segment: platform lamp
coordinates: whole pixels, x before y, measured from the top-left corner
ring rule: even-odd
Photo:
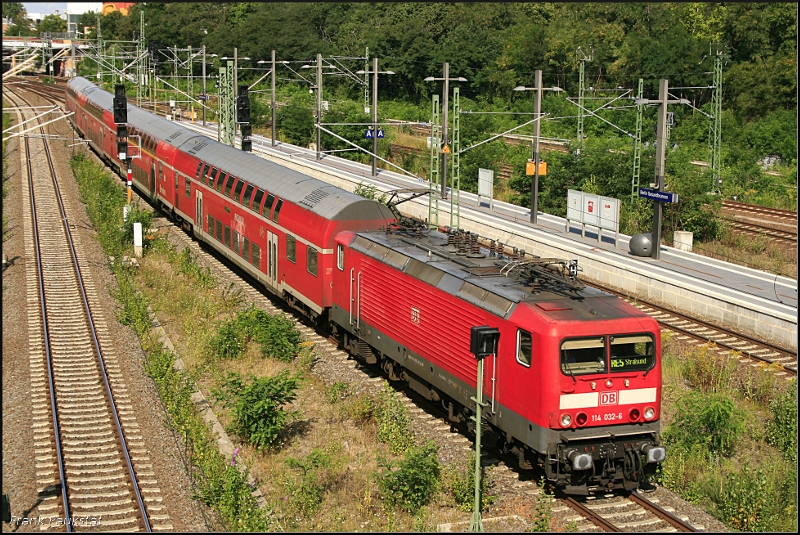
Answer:
[[[533,225],[537,223],[538,208],[538,186],[540,170],[540,152],[539,148],[540,140],[541,110],[542,91],[554,91],[559,92],[563,90],[558,87],[542,88],[542,70],[535,70],[535,83],[534,87],[517,86],[512,90],[517,91],[522,91],[529,90],[536,91],[536,97],[534,111],[534,127],[532,151],[532,158],[534,166],[534,170],[531,189],[531,208],[530,221]]]

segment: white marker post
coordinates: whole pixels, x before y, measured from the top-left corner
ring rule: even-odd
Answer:
[[[138,258],[142,258],[143,243],[142,224],[139,222],[135,222],[133,225],[134,237],[133,235],[134,247],[134,255]]]

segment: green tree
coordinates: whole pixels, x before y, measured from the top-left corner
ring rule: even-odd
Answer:
[[[66,21],[59,16],[54,14],[49,14],[44,17],[38,27],[38,32],[43,33],[47,32],[54,33],[62,33],[67,31],[67,26]]]

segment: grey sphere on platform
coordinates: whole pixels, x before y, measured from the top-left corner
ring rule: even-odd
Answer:
[[[637,256],[648,257],[651,255],[652,237],[650,233],[643,233],[632,236],[629,242],[630,251]]]

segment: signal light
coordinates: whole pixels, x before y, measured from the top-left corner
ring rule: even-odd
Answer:
[[[498,329],[485,326],[471,327],[470,338],[470,352],[474,354],[477,360],[481,360],[490,355],[495,355],[497,350],[497,346],[500,334]]]
[[[241,148],[243,151],[252,152],[252,141],[249,139],[243,139],[241,143]]]
[[[250,123],[250,105],[249,96],[245,95],[239,95],[236,99],[236,123]]]
[[[127,123],[127,100],[125,94],[125,86],[122,84],[115,84],[115,95],[113,101],[113,116],[115,124],[123,124]]]
[[[243,139],[250,138],[252,134],[252,126],[249,124],[241,124],[240,128],[241,130],[241,134]]]
[[[127,159],[127,141],[118,141],[117,143],[117,147],[118,157],[120,161],[123,161]]]

